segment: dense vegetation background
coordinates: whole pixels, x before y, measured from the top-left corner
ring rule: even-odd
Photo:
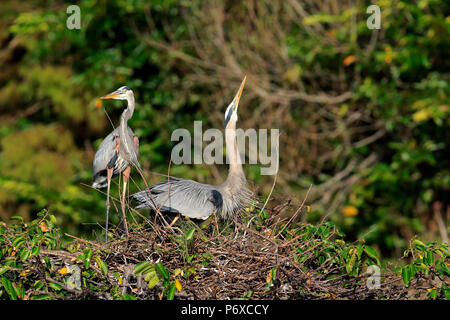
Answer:
[[[450,215],[449,88],[450,19],[448,2],[443,0],[395,1],[191,1],[87,0],[75,1],[81,10],[81,30],[68,30],[66,9],[73,1],[25,1],[0,1],[0,218],[5,221],[17,214],[30,221],[43,208],[47,208],[65,230],[73,234],[94,237],[102,232],[94,223],[104,221],[104,195],[90,188],[93,156],[102,139],[112,130],[103,108],[96,108],[97,98],[123,85],[131,87],[136,95],[137,109],[129,124],[140,138],[141,164],[150,183],[160,179],[150,172],[167,173],[171,149],[174,144],[169,138],[175,128],[193,129],[193,120],[202,120],[204,127],[222,128],[224,111],[244,75],[248,77],[240,108],[239,128],[280,128],[280,168],[270,206],[289,200],[298,205],[302,202],[309,187],[313,185],[307,200],[313,211],[302,218],[312,223],[326,218],[336,223],[350,240],[366,234],[366,241],[384,252],[384,256],[400,256],[412,236],[416,234],[427,240],[446,240],[447,224]],[[213,184],[221,182],[226,174],[227,166],[171,166],[171,174]],[[260,176],[258,165],[246,165],[245,171],[254,188],[263,199],[269,194],[274,176]],[[366,7],[371,4],[380,5],[382,15],[380,30],[368,30]],[[123,102],[113,101],[103,105],[116,125],[124,106]],[[132,191],[144,187],[142,180],[134,171]]]

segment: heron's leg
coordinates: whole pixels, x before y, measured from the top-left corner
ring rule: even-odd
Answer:
[[[109,215],[110,205],[109,197],[110,193],[110,186],[113,173],[113,168],[111,168],[107,167],[107,190],[106,209],[106,218],[105,237],[105,242],[107,242],[108,232]]]
[[[129,236],[128,227],[126,218],[125,205],[125,200],[127,183],[130,175],[131,170],[131,166],[128,166],[123,172],[124,183],[123,186],[123,191],[121,199],[121,205],[123,218],[125,230],[127,237]]]

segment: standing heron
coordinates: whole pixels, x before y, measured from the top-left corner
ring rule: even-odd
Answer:
[[[105,242],[107,239],[110,203],[109,200],[111,179],[116,176],[123,173],[123,191],[121,199],[121,208],[125,227],[125,231],[128,237],[128,229],[125,210],[125,197],[126,189],[131,170],[131,166],[138,166],[139,146],[139,142],[137,137],[128,125],[128,120],[132,117],[135,107],[135,101],[133,92],[128,86],[123,86],[113,92],[101,97],[101,99],[110,99],[127,100],[128,106],[123,112],[120,119],[120,125],[105,138],[100,145],[95,155],[93,166],[93,182],[92,187],[99,189],[107,187],[106,212],[106,223]]]
[[[236,142],[236,123],[238,119],[237,113],[239,101],[245,84],[246,78],[244,78],[236,95],[226,110],[225,115],[225,139],[227,151],[229,158],[229,173],[227,179],[223,184],[216,186],[201,183],[191,180],[169,177],[167,181],[163,181],[153,185],[146,190],[132,194],[130,197],[139,203],[136,209],[148,208],[154,211],[158,210],[162,213],[174,213],[193,218],[201,219],[205,220],[211,215],[216,213],[224,219],[232,217],[234,213],[243,208],[252,197],[252,193],[248,188]]]

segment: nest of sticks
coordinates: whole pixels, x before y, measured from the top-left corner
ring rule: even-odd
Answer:
[[[176,275],[180,290],[175,291],[175,299],[276,299],[408,299],[412,297],[425,296],[428,288],[433,286],[432,279],[420,278],[414,279],[409,288],[405,287],[399,275],[391,271],[380,275],[381,281],[379,288],[371,290],[367,285],[368,275],[350,276],[345,271],[345,267],[332,263],[333,259],[317,264],[312,248],[319,246],[324,239],[314,237],[304,242],[298,236],[285,239],[281,236],[274,238],[272,229],[253,229],[250,220],[245,225],[235,220],[226,227],[227,233],[219,231],[218,225],[212,223],[206,228],[195,227],[198,231],[193,239],[186,241],[183,226],[184,221],[179,222],[183,225],[175,224],[172,228],[156,223],[152,223],[144,229],[131,231],[127,239],[120,238],[103,243],[84,240],[76,238],[73,244],[77,246],[79,252],[88,247],[99,251],[108,266],[108,272],[99,286],[118,286],[122,294],[132,294],[139,299],[162,299],[164,289],[160,283],[150,289],[142,275],[135,275],[133,271],[136,265],[144,261],[151,263],[161,263],[169,270],[183,270]],[[112,296],[106,291],[71,289],[71,299],[108,299]],[[67,262],[72,263],[78,254],[64,251],[45,251],[60,266]],[[295,256],[300,248],[308,258],[300,263],[295,261]],[[332,239],[337,235],[330,233],[326,239]],[[117,274],[123,274],[121,281],[117,280]]]

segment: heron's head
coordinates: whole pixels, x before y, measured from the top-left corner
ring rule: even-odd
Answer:
[[[225,128],[236,123],[238,119],[237,110],[238,112],[238,106],[246,80],[246,76],[245,76],[240,86],[240,87],[233,100],[229,105],[226,110],[225,115]]]
[[[126,100],[131,96],[133,95],[133,91],[127,86],[123,86],[118,89],[117,90],[106,95],[101,97],[101,99],[111,99]]]

